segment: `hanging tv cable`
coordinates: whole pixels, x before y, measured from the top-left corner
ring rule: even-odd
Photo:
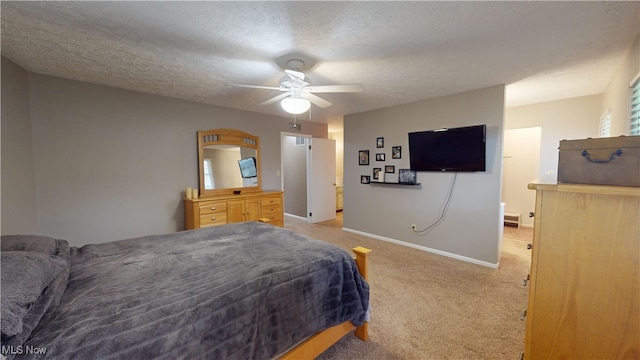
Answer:
[[[423,229],[415,230],[416,233],[422,236],[427,235],[430,231],[436,227],[441,224],[445,217],[451,200],[453,191],[457,176],[458,172],[455,172],[453,179],[451,183],[447,197],[445,202],[440,216],[434,223]]]

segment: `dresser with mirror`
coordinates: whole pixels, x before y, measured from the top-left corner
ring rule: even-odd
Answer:
[[[262,190],[260,164],[259,138],[241,131],[230,129],[215,129],[206,131],[197,131],[199,191],[199,198],[184,198],[186,229],[191,229],[247,221],[260,221],[269,223],[276,226],[284,226],[283,199],[283,191]]]

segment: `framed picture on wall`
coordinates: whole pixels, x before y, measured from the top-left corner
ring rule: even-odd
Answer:
[[[392,158],[395,159],[400,159],[401,157],[401,146],[393,146],[392,149]]]
[[[399,174],[399,183],[402,184],[410,184],[415,185],[416,183],[416,171],[408,169],[400,169],[398,170]]]
[[[376,140],[376,147],[379,148],[383,148],[384,146],[384,138],[382,137],[378,137]]]
[[[376,161],[385,161],[385,153],[376,153]]]
[[[386,165],[385,168],[385,173],[395,173],[395,166],[391,165]]]
[[[360,150],[359,153],[359,165],[369,165],[369,150]]]
[[[374,180],[378,180],[379,178],[380,173],[382,169],[380,168],[373,168],[373,178]]]
[[[370,182],[370,176],[366,175],[361,175],[361,184],[369,184]]]

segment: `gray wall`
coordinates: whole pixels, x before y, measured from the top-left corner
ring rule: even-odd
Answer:
[[[1,228],[2,234],[32,232],[37,228],[38,218],[36,202],[36,190],[31,130],[29,112],[27,72],[7,59],[1,58],[2,80],[1,88],[2,100],[1,115],[2,119],[1,148],[1,217],[2,221]]]
[[[307,216],[307,153],[306,146],[296,146],[296,136],[286,136],[284,141],[283,154],[283,169],[285,198],[284,213],[306,218]],[[309,142],[305,138],[305,143]]]
[[[501,220],[499,219],[504,118],[504,85],[488,88],[344,117],[344,228],[372,235],[386,240],[397,241],[413,246],[491,266],[498,263],[498,245]],[[372,169],[381,165],[395,165],[396,169],[409,167],[408,132],[473,125],[487,124],[487,171],[478,173],[459,173],[456,182],[448,212],[443,222],[426,236],[419,236],[411,230],[411,224],[418,224],[418,228],[424,228],[438,219],[454,175],[449,173],[418,172],[419,187],[360,184],[360,175],[372,175]],[[367,150],[371,153],[370,166],[358,166],[358,150]],[[402,146],[402,159],[391,160],[391,146]],[[384,150],[387,160],[383,163],[375,162],[375,153]],[[376,149],[376,137],[384,137],[386,146],[382,149]]]
[[[3,217],[3,234],[19,232],[41,234],[68,239],[74,246],[184,229],[184,214],[181,194],[186,186],[198,187],[196,131],[217,128],[234,128],[260,137],[263,189],[280,189],[281,181],[277,174],[281,167],[280,133],[288,130],[289,119],[209,105],[31,73],[27,73],[28,85],[23,71],[2,66],[2,86],[29,89],[28,99],[2,91],[2,103],[17,97],[22,105],[29,104],[30,118],[21,112],[10,120],[15,126],[3,129],[2,168],[3,192],[8,188],[5,184],[23,183],[22,195],[35,193],[29,183],[35,183],[36,199],[25,197],[19,199],[30,203],[22,212],[32,216],[36,205],[38,225],[18,226],[20,216],[6,217],[4,213],[17,205],[17,197],[2,199]],[[12,153],[20,164],[5,164],[4,137],[28,136],[29,119],[33,146],[22,145]],[[303,133],[327,138],[327,124],[304,122]],[[34,158],[33,166],[28,160]]]

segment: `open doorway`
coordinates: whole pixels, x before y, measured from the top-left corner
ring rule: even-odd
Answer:
[[[311,137],[308,135],[303,135],[286,133],[282,133],[281,141],[282,163],[282,188],[285,194],[284,199],[284,212],[291,216],[306,219],[307,215],[307,148]]]
[[[528,216],[528,213],[535,210],[535,192],[527,189],[527,185],[539,176],[540,151],[541,137],[541,127],[532,127],[528,128],[510,129],[505,131],[504,138],[504,151],[502,193],[502,201],[506,203],[505,209],[505,213],[517,219],[518,226],[533,227],[533,219]]]
[[[286,133],[282,133],[281,140],[282,170],[282,188],[285,194],[284,199],[284,211],[287,215],[306,219],[310,224],[335,219],[336,201],[336,185],[335,181],[336,153],[336,140],[316,138],[305,135]]]
[[[344,208],[344,189],[343,184],[344,162],[344,132],[341,125],[340,128],[329,132],[328,137],[336,141],[336,181],[335,179],[336,187],[336,204],[337,218],[342,219]]]

